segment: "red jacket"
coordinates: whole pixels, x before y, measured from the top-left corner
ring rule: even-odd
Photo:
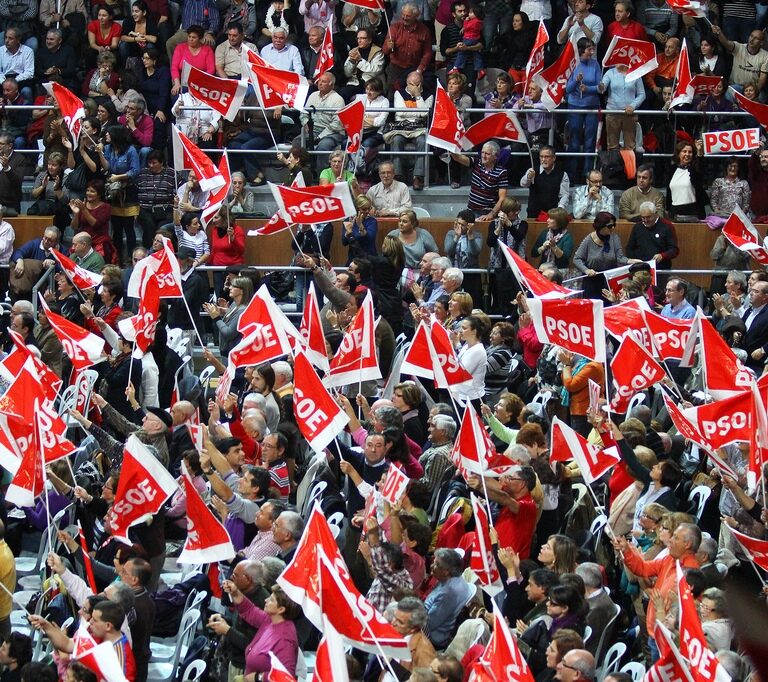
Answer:
[[[217,228],[213,228],[210,235],[211,251],[210,265],[221,266],[240,265],[244,264],[245,240],[245,234],[240,226],[235,225],[233,238],[231,242],[225,229],[223,237]]]

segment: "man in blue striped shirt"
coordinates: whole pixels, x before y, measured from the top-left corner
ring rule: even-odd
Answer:
[[[215,37],[219,30],[221,19],[215,0],[185,0],[182,7],[181,22],[181,28],[167,41],[166,46],[169,61],[172,60],[173,52],[178,44],[186,42],[187,38],[187,29],[191,26],[201,26],[205,32],[203,43],[215,48]]]

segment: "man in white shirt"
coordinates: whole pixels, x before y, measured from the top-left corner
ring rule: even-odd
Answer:
[[[395,179],[394,165],[390,160],[379,163],[379,171],[380,182],[372,186],[367,194],[373,205],[371,215],[376,217],[391,216],[397,216],[404,211],[412,209],[412,200],[407,185]]]
[[[0,49],[0,71],[2,82],[9,78],[14,78],[19,84],[21,95],[24,100],[31,102],[33,98],[32,84],[34,80],[34,53],[31,48],[21,43],[19,36],[19,32],[16,28],[10,27],[5,31],[4,44]]]
[[[334,89],[336,78],[331,72],[325,72],[319,76],[315,82],[318,89],[308,97],[304,108],[306,112],[312,112],[313,126],[313,133],[316,151],[329,152],[341,147],[344,142],[346,135],[345,130],[336,112],[345,106],[344,100]],[[316,158],[318,169],[322,170],[327,167],[327,158],[322,155]],[[301,113],[301,124],[307,126],[309,118],[309,113]],[[297,144],[300,140],[295,140],[293,144]]]
[[[603,183],[602,173],[598,170],[592,170],[586,175],[587,184],[574,188],[572,200],[572,212],[575,219],[580,220],[594,220],[598,213],[603,212],[615,214],[613,193]]]
[[[261,51],[260,56],[271,65],[276,68],[297,73],[301,75],[305,75],[303,66],[299,50],[294,45],[286,44],[287,34],[283,28],[279,27],[274,29],[272,36],[272,43],[264,47]]]
[[[603,30],[603,23],[600,17],[590,11],[593,5],[592,0],[574,0],[573,5],[573,12],[565,21],[561,29],[557,35],[557,40],[558,44],[563,45],[569,41],[576,43],[580,38],[585,37],[597,45],[600,41]]]

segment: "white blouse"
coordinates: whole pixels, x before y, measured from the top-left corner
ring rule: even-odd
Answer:
[[[473,378],[451,388],[456,397],[466,402],[475,399],[482,399],[485,394],[486,352],[482,343],[477,343],[471,347],[464,345],[457,354],[459,363]]]

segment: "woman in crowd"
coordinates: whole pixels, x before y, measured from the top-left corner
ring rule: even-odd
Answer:
[[[158,27],[148,13],[148,8],[143,0],[137,0],[131,6],[131,16],[122,21],[122,34],[120,39],[119,52],[122,63],[125,64],[128,57],[139,58],[148,46],[156,46],[159,39]]]
[[[287,157],[280,153],[277,154],[277,159],[286,166],[289,172],[284,184],[286,186],[291,186],[298,175],[301,175],[305,186],[309,187],[315,185],[315,176],[312,168],[310,156],[305,148],[293,145]]]
[[[103,52],[98,55],[96,66],[86,74],[82,87],[82,94],[92,98],[98,103],[105,101],[109,101],[108,90],[117,90],[120,84],[120,76],[115,69],[117,62],[115,55],[110,52]]]
[[[398,238],[403,245],[405,256],[405,267],[417,271],[421,260],[426,252],[439,252],[437,245],[430,232],[418,226],[418,219],[415,212],[411,209],[400,212],[398,219],[398,228],[388,234]]]
[[[448,315],[445,325],[450,332],[460,338],[461,322],[468,316],[472,314],[473,306],[473,302],[471,297],[467,292],[457,291],[450,295],[448,302]]]
[[[103,181],[105,177],[105,173],[101,165],[98,143],[101,129],[100,123],[96,117],[89,117],[82,120],[81,131],[76,150],[68,137],[62,141],[67,155],[67,165],[74,170],[65,179],[64,184],[68,198],[84,199],[88,182],[97,179]]]
[[[368,113],[364,115],[363,123],[362,146],[360,151],[363,155],[363,162],[358,164],[357,173],[364,173],[368,171],[367,163],[384,142],[381,130],[390,114],[386,111]],[[375,109],[388,109],[390,105],[389,101],[384,94],[384,84],[380,78],[371,78],[365,85],[365,92],[356,96],[354,100],[362,102],[366,110],[370,108]],[[350,160],[350,165],[354,164],[354,160]]]
[[[615,231],[617,221],[611,213],[600,211],[593,222],[593,231],[585,237],[574,254],[573,262],[575,267],[586,276],[581,280],[583,292],[582,296],[586,299],[601,299],[603,290],[606,286],[606,279],[601,273],[608,270],[637,261],[637,259],[628,259],[624,254],[620,238]]]
[[[353,220],[344,221],[341,235],[342,245],[349,247],[347,261],[348,265],[353,258],[359,255],[366,257],[371,256],[376,256],[376,237],[378,226],[377,219],[370,215],[372,204],[367,196],[361,195],[355,198],[355,205],[357,212]]]
[[[519,418],[524,407],[523,401],[517,394],[506,392],[500,395],[493,410],[486,404],[483,408],[482,413],[491,431],[490,436],[498,451],[503,452],[511,444],[515,443],[520,424]]]
[[[706,35],[701,38],[699,49],[699,56],[698,63],[694,63],[694,72],[706,75],[718,76],[727,78],[729,74],[728,64],[725,56],[720,53],[719,42],[715,36],[711,35]]]
[[[485,108],[489,110],[485,115],[487,116],[499,110],[508,109],[512,108],[517,100],[513,92],[513,83],[512,79],[508,73],[502,72],[497,76],[496,87],[484,96],[485,104]]]
[[[382,243],[381,254],[364,256],[371,263],[371,279],[375,288],[378,312],[390,325],[396,338],[403,330],[403,313],[402,298],[400,294],[399,283],[403,270],[405,258],[403,246],[394,236],[386,235]]]
[[[243,265],[245,261],[245,234],[242,228],[237,225],[226,207],[222,207],[217,213],[212,220],[213,227],[210,238],[210,255],[209,264],[213,266],[227,266]],[[221,295],[226,275],[225,271],[215,271],[214,276],[214,284],[217,295]]]
[[[706,221],[712,228],[722,226],[737,206],[747,215],[750,210],[751,189],[749,183],[743,176],[739,159],[731,157],[726,161],[724,175],[715,179],[709,190],[710,203],[715,219],[710,215]]]
[[[169,114],[170,106],[171,75],[168,66],[159,63],[160,53],[156,47],[148,46],[142,50],[141,58],[142,68],[139,77],[138,88],[146,100],[147,111],[151,114],[161,123],[165,123]]]
[[[180,476],[177,480],[180,487],[172,497],[164,518],[166,538],[173,540],[185,540],[187,536],[187,501],[184,484]],[[201,467],[199,452],[195,449],[190,449],[182,453],[182,460],[195,488],[203,500],[207,500],[210,496],[207,483]]]
[[[705,205],[707,201],[707,197],[704,187],[704,181],[702,165],[703,153],[703,143],[700,139],[695,144],[685,141],[677,142],[675,149],[675,162],[673,166],[673,172],[666,195],[666,207],[673,221],[688,222],[700,222],[705,216]]]
[[[490,250],[489,259],[490,283],[492,294],[492,312],[496,314],[509,314],[511,307],[511,302],[519,287],[505,256],[502,252],[499,242],[507,246],[522,258],[526,258],[526,237],[528,229],[528,223],[520,218],[521,203],[515,198],[508,197],[502,202],[498,216],[489,225],[486,243]]]
[[[29,215],[55,215],[56,226],[62,229],[69,219],[64,191],[64,157],[58,153],[52,153],[48,159],[45,171],[40,172],[36,177],[31,194],[34,202],[28,211]]]
[[[546,543],[542,544],[538,557],[538,561],[546,568],[561,576],[566,573],[574,573],[577,561],[577,547],[573,540],[568,536],[559,534],[550,535]]]
[[[569,218],[566,210],[560,207],[548,210],[547,229],[540,232],[533,247],[532,255],[540,257],[540,265],[551,263],[562,271],[567,270],[573,249],[573,236],[567,229]]]
[[[490,334],[490,343],[486,351],[485,402],[492,404],[502,391],[506,389],[510,366],[515,352],[514,347],[516,340],[516,333],[513,325],[507,322],[498,322],[492,328]]]
[[[512,15],[511,30],[502,36],[502,58],[499,66],[512,70],[515,81],[520,82],[525,80],[524,73],[535,41],[538,25],[531,22],[527,14],[522,11],[517,11]]]
[[[719,83],[716,85],[704,95],[700,95],[694,98],[693,107],[697,110],[717,115],[711,116],[707,116],[704,122],[704,131],[715,131],[733,128],[733,119],[727,115],[738,109],[726,96],[726,83],[722,78]]]
[[[713,275],[711,288],[713,292],[714,317],[718,319],[718,328],[722,321],[731,316],[741,318],[745,310],[747,301],[747,279],[741,267],[737,270],[731,270],[725,278],[724,288],[725,294],[716,293],[720,288],[716,278],[721,278],[723,275]],[[713,249],[713,254],[718,246],[719,240],[724,239],[721,234]],[[739,251],[737,255],[740,256],[743,252]]]
[[[198,214],[190,212],[186,212],[182,216],[178,211],[174,211],[174,229],[177,240],[177,249],[183,246],[191,248],[195,251],[195,258],[194,263],[195,267],[205,264],[210,258],[210,247],[207,235],[200,218]]]
[[[104,154],[101,160],[103,168],[108,171],[106,197],[113,208],[111,221],[113,238],[118,258],[121,262],[128,261],[136,243],[134,224],[139,211],[137,186],[136,181],[140,168],[138,152],[132,144],[130,131],[125,127],[113,124],[107,131],[108,143],[104,149]],[[126,247],[124,252],[123,235],[125,235]]]
[[[47,309],[40,306],[37,311],[37,319],[38,323],[33,330],[34,340],[40,352],[40,357],[43,362],[50,367],[59,378],[63,377],[63,349],[62,344],[50,323],[46,314]],[[61,306],[55,301],[49,301],[48,305],[52,313],[61,315]]]
[[[98,104],[96,117],[100,126],[100,137],[98,138],[101,142],[105,142],[108,129],[112,126],[118,124],[118,113],[114,104],[110,101],[104,101]]]
[[[91,65],[96,64],[98,55],[109,52],[116,53],[120,40],[122,26],[113,20],[113,9],[109,6],[104,4],[99,7],[96,19],[87,24],[89,48],[86,55],[86,64]]]
[[[459,363],[473,378],[453,387],[457,398],[465,402],[471,402],[476,411],[480,416],[481,403],[485,393],[486,354],[481,340],[486,330],[485,326],[479,317],[470,314],[461,321],[459,336],[462,343],[457,354]]]
[[[584,639],[580,634],[573,630],[567,628],[563,628],[555,632],[546,650],[546,668],[535,676],[535,682],[550,682],[556,679],[557,668],[565,655],[570,651],[584,648]]]
[[[238,171],[231,174],[232,186],[232,191],[228,205],[231,214],[253,214],[255,210],[255,196],[253,192],[246,189],[246,177],[244,173]]]
[[[561,350],[557,356],[558,362],[562,364],[562,377],[561,404],[568,409],[571,427],[587,438],[592,428],[587,419],[587,412],[589,405],[589,378],[602,386],[604,374],[603,365],[580,355]]]
[[[352,172],[343,168],[345,153],[339,149],[330,154],[329,159],[329,168],[324,169],[320,174],[319,179],[319,185],[327,185],[339,182],[345,182],[349,184],[353,194],[353,196],[357,196],[360,192],[356,177]]]
[[[92,240],[92,248],[103,256],[105,263],[117,263],[116,251],[109,232],[112,209],[110,205],[104,201],[104,182],[98,178],[88,182],[85,192],[85,200],[74,199],[69,203],[72,214],[71,227],[75,233],[82,231],[87,232]]]
[[[140,385],[142,373],[142,360],[132,357],[133,348],[134,344],[126,339],[118,332],[119,340],[117,350],[117,355],[111,355],[109,359],[109,366],[102,378],[104,397],[108,403],[113,408],[129,421],[135,419],[135,412],[126,395],[126,387],[129,382],[129,376],[134,386]],[[139,391],[134,395],[136,400],[140,402]]]
[[[418,385],[412,382],[404,382],[396,385],[393,390],[392,401],[394,405],[401,413],[403,417],[403,428],[406,436],[416,443],[421,444],[426,441],[426,435],[425,426],[419,418],[419,407],[422,402],[421,390]]]
[[[171,66],[171,74],[173,81],[173,86],[170,93],[175,96],[181,92],[182,86],[182,68],[185,63],[211,75],[215,75],[215,59],[213,50],[209,45],[202,43],[205,32],[202,27],[195,25],[186,28],[187,36],[186,42],[178,44],[174,50]]]
[[[253,283],[248,277],[234,277],[231,282],[229,290],[231,301],[226,309],[211,303],[204,303],[203,307],[214,323],[218,332],[219,340],[219,350],[222,357],[226,357],[231,349],[235,347],[242,337],[237,328],[240,317],[253,296]]]
[[[732,623],[727,614],[728,610],[725,591],[714,587],[710,587],[702,592],[699,603],[699,611],[706,640],[711,650],[716,651],[725,649],[730,650],[734,633]]]
[[[448,310],[450,303],[450,298],[444,295],[439,297],[435,302],[433,311],[438,323],[447,328],[449,323],[450,316]]]

